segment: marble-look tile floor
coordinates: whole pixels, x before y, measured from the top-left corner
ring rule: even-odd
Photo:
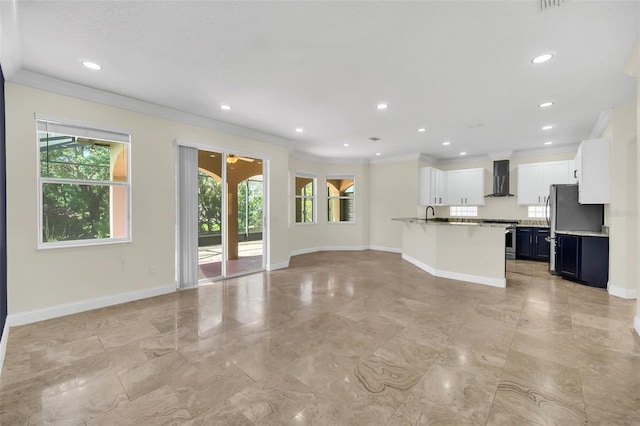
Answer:
[[[610,297],[605,291],[575,284],[549,275],[543,263],[509,261],[507,289],[435,278],[388,252],[321,252],[293,258],[289,269],[250,275],[168,295],[69,316],[11,329],[0,384],[0,425],[54,424],[77,425],[433,425],[640,425],[640,340],[632,328],[636,302]]]

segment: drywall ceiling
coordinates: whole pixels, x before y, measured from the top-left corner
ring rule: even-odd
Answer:
[[[638,2],[568,1],[559,6],[541,10],[539,0],[523,1],[326,2],[102,1],[17,1],[3,7],[3,22],[13,18],[17,44],[13,49],[10,80],[24,71],[72,82],[289,139],[294,153],[322,158],[372,159],[422,153],[437,159],[457,158],[462,151],[471,156],[549,147],[573,145],[588,137],[602,111],[635,99],[635,80],[621,73],[638,33]],[[531,59],[547,51],[555,55],[548,63],[534,65]],[[103,66],[101,71],[91,71],[80,65],[85,58]],[[553,100],[554,106],[542,109],[539,103]],[[229,112],[219,109],[222,103],[233,106]],[[375,108],[381,102],[389,104],[385,111]],[[549,131],[540,130],[546,124],[555,126]]]

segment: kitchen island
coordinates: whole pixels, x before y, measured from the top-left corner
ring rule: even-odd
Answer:
[[[505,256],[505,231],[508,224],[484,223],[477,221],[456,221],[410,218],[394,218],[394,220],[403,222],[402,258],[434,276],[499,287],[506,287]]]

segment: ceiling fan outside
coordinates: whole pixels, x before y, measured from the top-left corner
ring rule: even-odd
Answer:
[[[234,164],[239,160],[245,161],[248,162],[254,162],[255,160],[256,159],[246,157],[238,156],[234,154],[228,154],[226,160],[227,164]]]

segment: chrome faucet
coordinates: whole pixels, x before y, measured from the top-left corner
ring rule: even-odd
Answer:
[[[428,214],[430,208],[434,217],[435,217],[435,212],[434,207],[430,206],[429,205],[426,209],[425,216],[425,220],[428,220]]]

